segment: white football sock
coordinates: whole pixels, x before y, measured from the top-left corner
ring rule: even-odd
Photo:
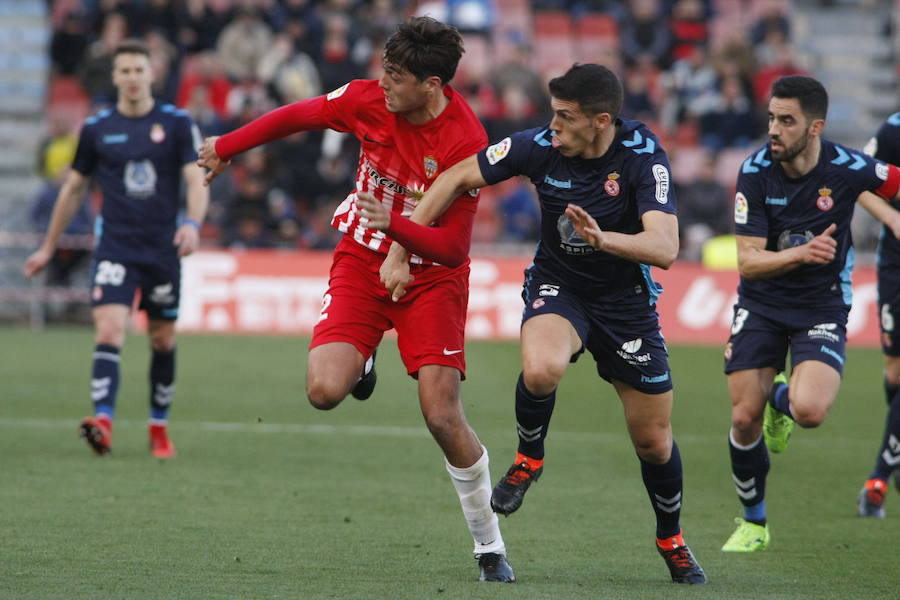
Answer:
[[[486,553],[507,553],[500,531],[498,518],[491,508],[490,501],[492,490],[489,469],[488,451],[482,446],[483,454],[472,466],[465,468],[456,468],[445,460],[445,465],[459,498],[463,513],[474,539],[474,553],[478,555]]]

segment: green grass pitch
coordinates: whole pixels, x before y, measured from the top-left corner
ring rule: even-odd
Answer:
[[[785,454],[773,455],[767,502],[773,542],[767,551],[745,557],[719,552],[740,510],[731,479],[726,441],[730,413],[719,348],[677,347],[670,349],[676,389],[674,428],[685,466],[685,505],[681,520],[689,543],[708,573],[708,587],[674,586],[653,546],[653,517],[613,389],[595,375],[588,356],[572,367],[562,384],[550,433],[544,476],[530,491],[522,510],[501,522],[519,584],[479,584],[469,536],[438,450],[422,424],[413,383],[401,367],[394,340],[386,340],[379,355],[379,381],[374,396],[364,404],[349,398],[333,412],[317,412],[303,398],[306,339],[277,337],[182,336],[179,342],[177,391],[170,428],[180,456],[166,463],[150,458],[146,440],[148,351],[144,337],[132,335],[126,343],[112,458],[95,458],[77,436],[77,422],[89,412],[89,369],[92,335],[88,329],[54,329],[41,333],[6,328],[0,338],[0,598],[64,598],[535,599],[883,599],[900,597],[897,539],[900,532],[900,498],[889,492],[886,521],[856,518],[855,498],[873,463],[885,416],[879,351],[851,350],[842,393],[826,424],[818,430],[797,430]],[[462,385],[467,416],[491,453],[494,482],[510,463],[516,446],[512,391],[519,368],[517,343],[468,343],[469,379]]]

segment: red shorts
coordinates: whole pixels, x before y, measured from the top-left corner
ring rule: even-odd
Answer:
[[[370,356],[381,340],[385,331],[394,328],[397,332],[400,356],[410,375],[415,378],[422,365],[443,365],[456,368],[465,380],[464,337],[468,295],[469,265],[453,268],[437,265],[411,265],[414,280],[406,289],[406,295],[394,303],[378,276],[385,255],[369,250],[345,236],[336,248],[330,273],[329,287],[324,297],[319,320],[314,330],[310,348],[333,342],[346,342],[356,347],[364,357]]]

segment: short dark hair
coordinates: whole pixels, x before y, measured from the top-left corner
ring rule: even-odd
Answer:
[[[454,77],[460,59],[464,51],[462,37],[456,29],[429,17],[415,17],[399,26],[397,30],[385,43],[384,60],[412,73],[420,82],[432,76],[439,77],[443,86]]]
[[[784,99],[797,99],[803,113],[809,120],[826,118],[828,107],[828,94],[824,87],[818,80],[808,76],[793,75],[782,77],[775,82],[772,88],[772,97]]]
[[[135,39],[127,39],[118,44],[113,53],[113,59],[121,54],[140,54],[146,56],[149,60],[150,56],[150,52],[148,46],[142,41]]]
[[[549,89],[552,97],[561,100],[577,102],[585,113],[592,116],[602,113],[609,113],[613,118],[617,117],[622,107],[624,94],[622,84],[616,75],[608,68],[597,64],[581,64],[575,63],[564,75],[552,79],[549,83]]]

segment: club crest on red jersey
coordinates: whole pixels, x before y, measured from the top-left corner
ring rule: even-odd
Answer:
[[[834,205],[834,201],[831,195],[832,191],[828,187],[823,187],[818,190],[819,196],[816,202],[818,208],[823,211],[827,211],[831,209]]]
[[[425,173],[427,178],[433,178],[436,174],[438,170],[438,164],[436,158],[430,155],[428,155],[423,158]]]
[[[150,134],[150,138],[153,142],[157,143],[161,143],[166,139],[166,134],[164,129],[161,124],[156,123],[151,127]]]
[[[604,184],[604,189],[606,193],[610,196],[617,196],[620,192],[620,186],[617,180],[621,176],[616,172],[608,173],[607,180]]]

